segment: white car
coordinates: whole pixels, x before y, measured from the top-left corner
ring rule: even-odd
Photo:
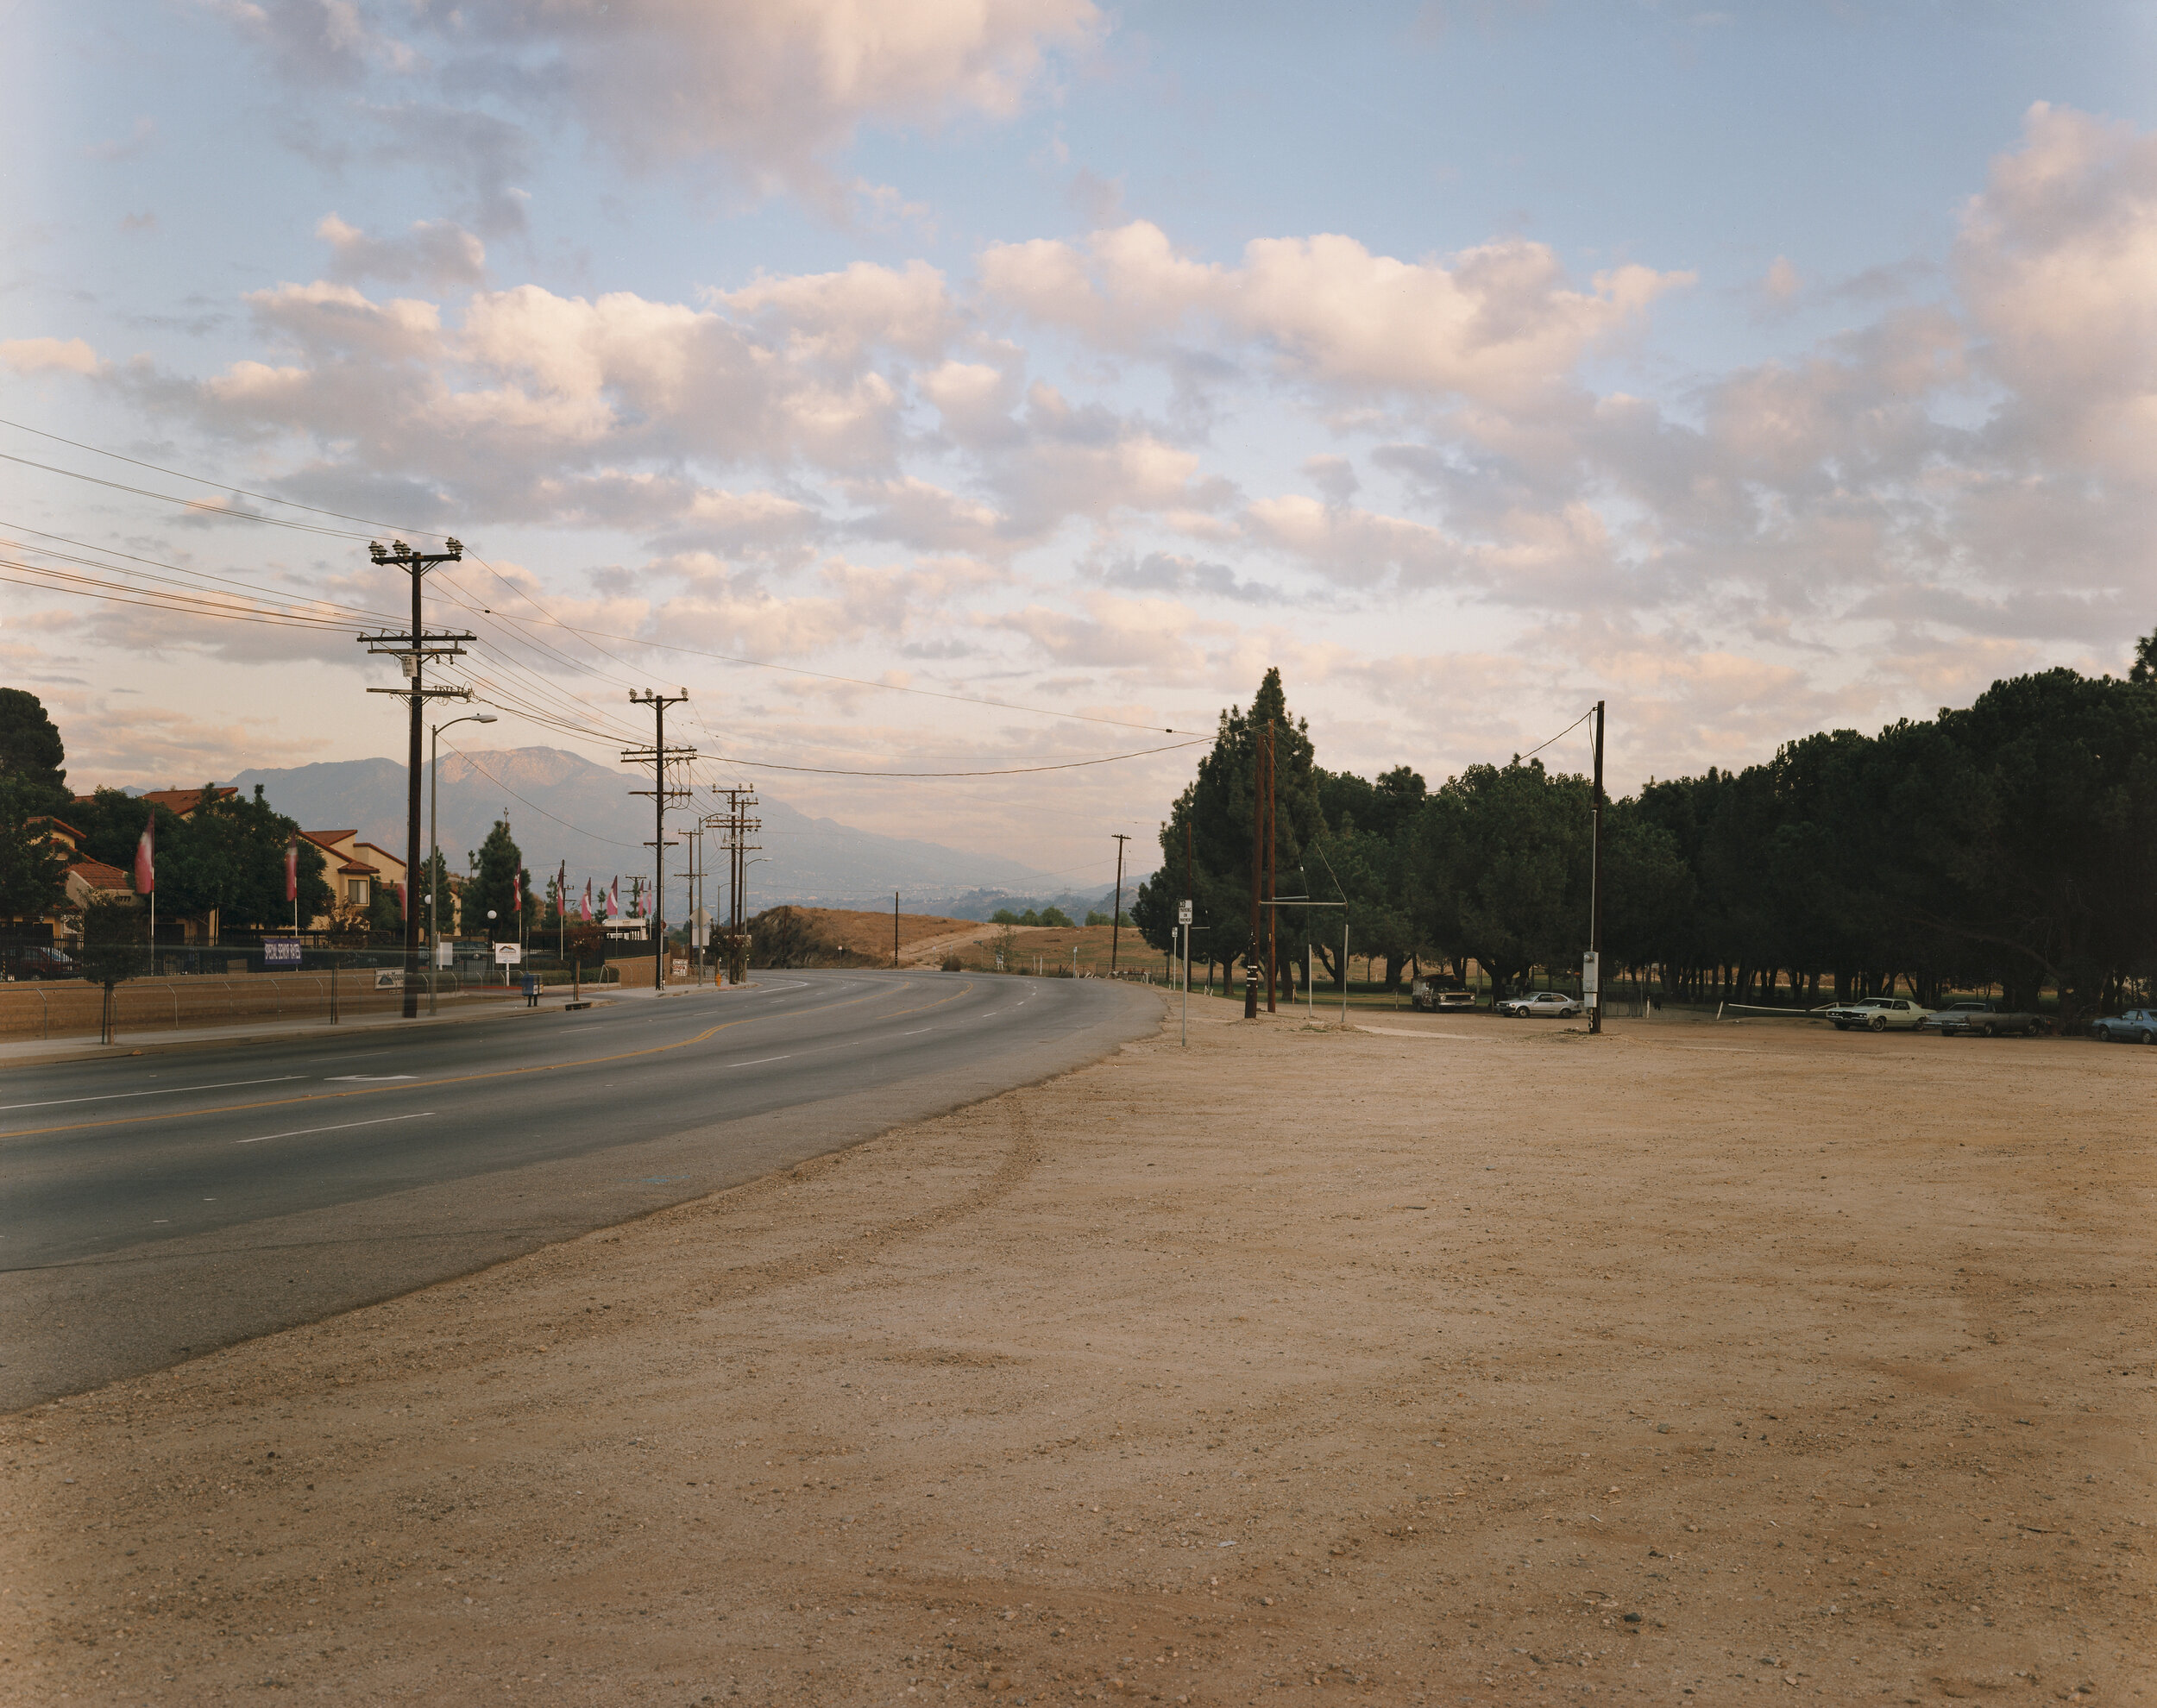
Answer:
[[[1821,1012],[1839,1030],[1864,1029],[1877,1033],[1892,1029],[1915,1030],[1930,1016],[1931,1011],[1908,999],[1883,997],[1862,1000],[1857,1003],[1831,1007]]]
[[[1541,991],[1505,1000],[1494,1005],[1500,1014],[1513,1017],[1547,1016],[1563,1018],[1575,1018],[1584,1011],[1577,999],[1556,992]]]

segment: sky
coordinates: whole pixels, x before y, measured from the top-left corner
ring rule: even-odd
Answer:
[[[480,637],[451,668],[501,719],[445,734],[446,747],[567,746],[606,763],[652,732],[631,689],[688,691],[668,725],[702,787],[747,782],[805,810],[1105,882],[1118,830],[1148,843],[1219,716],[1277,665],[1327,767],[1444,776],[1537,748],[1606,700],[1612,786],[1757,761],[1808,732],[1933,715],[2004,675],[2058,665],[2118,673],[2157,618],[2157,10],[2123,3],[1772,0],[1706,9],[1613,0],[1337,7],[1039,0],[180,0],[95,7],[0,1],[0,659],[53,711],[77,783],[160,785],[406,749],[393,666],[354,640],[409,608],[368,541],[461,539],[467,558],[429,580],[428,622]],[[1561,769],[1587,766],[1582,726],[1542,750]]]

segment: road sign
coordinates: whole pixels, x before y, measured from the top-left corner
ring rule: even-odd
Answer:
[[[262,943],[265,966],[299,966],[301,963],[302,945],[299,939],[265,939]]]
[[[506,942],[494,944],[494,961],[497,965],[508,965],[519,964],[521,960],[521,945],[514,942]]]
[[[1178,924],[1187,926],[1192,923],[1193,914],[1193,903],[1187,899],[1180,901],[1179,905]]]

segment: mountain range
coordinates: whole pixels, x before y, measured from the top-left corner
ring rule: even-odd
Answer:
[[[590,876],[600,889],[616,873],[624,878],[651,869],[651,802],[630,794],[629,776],[557,748],[532,747],[443,756],[440,767],[440,841],[450,869],[461,871],[497,819],[506,817],[536,882],[566,859],[574,892]],[[1053,892],[1041,872],[1019,863],[921,840],[885,836],[810,815],[764,794],[760,799],[762,861],[750,870],[751,911],[784,901],[829,906],[885,905],[897,889],[909,911],[946,911],[947,903],[978,918],[1002,906],[1094,904],[1097,898]],[[244,771],[230,780],[247,793],[260,782],[271,806],[309,830],[358,829],[361,837],[402,857],[405,845],[407,768],[393,759],[377,758]],[[684,848],[669,850],[670,917],[679,917]],[[670,835],[678,835],[681,814],[670,814]],[[724,906],[722,896],[707,896],[707,905]],[[1127,878],[1127,903],[1137,883]]]

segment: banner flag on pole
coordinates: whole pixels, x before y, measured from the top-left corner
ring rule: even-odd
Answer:
[[[298,839],[294,838],[288,843],[285,857],[286,901],[296,902],[299,894],[299,879],[298,864],[299,849]]]
[[[580,904],[580,917],[588,922],[593,916],[592,882],[588,877]]]
[[[155,816],[154,808],[139,839],[134,866],[135,886],[138,894],[153,894],[154,889],[154,834],[155,825]]]

